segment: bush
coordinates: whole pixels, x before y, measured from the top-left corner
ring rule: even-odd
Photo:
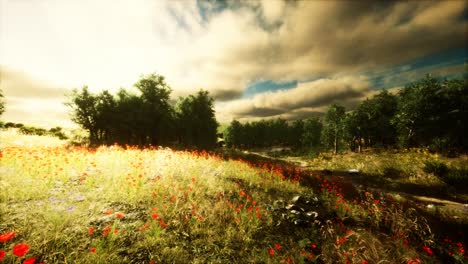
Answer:
[[[400,169],[392,167],[385,167],[383,171],[384,177],[392,179],[402,178],[404,175],[404,171]]]
[[[447,175],[447,174],[449,171],[449,169],[446,164],[440,161],[432,160],[432,162],[431,160],[424,162],[424,164],[423,171],[427,173],[432,173],[437,176],[442,178]]]
[[[458,187],[468,187],[468,170],[466,169],[451,169],[445,176],[441,177],[444,182],[451,185]]]

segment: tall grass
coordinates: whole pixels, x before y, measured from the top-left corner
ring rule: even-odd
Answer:
[[[400,263],[420,260],[426,263],[438,263],[445,259],[462,262],[465,256],[456,240],[441,244],[424,221],[412,209],[405,209],[395,202],[378,197],[371,193],[361,193],[353,199],[348,199],[342,194],[347,191],[337,182],[330,182],[316,175],[311,175],[318,183],[315,189],[299,184],[308,173],[297,168],[290,175],[274,164],[264,164],[261,168],[240,160],[227,160],[202,152],[175,151],[163,148],[125,149],[117,146],[88,149],[76,147],[7,146],[2,147],[0,174],[0,257],[6,263],[18,263],[23,261],[51,263]],[[29,247],[22,256],[18,251],[25,244]]]

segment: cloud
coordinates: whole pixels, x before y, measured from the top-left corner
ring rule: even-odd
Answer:
[[[165,76],[168,83],[173,89],[173,97],[184,96],[195,92],[201,88],[208,90],[216,99],[219,119],[284,115],[299,116],[307,111],[314,113],[333,100],[351,102],[351,98],[359,98],[371,88],[357,77],[368,71],[378,71],[404,64],[421,57],[467,45],[466,31],[468,20],[461,18],[467,7],[466,1],[283,1],[269,0],[240,2],[234,1],[118,1],[104,0],[97,3],[93,1],[0,1],[0,55],[3,65],[42,78],[33,86],[45,96],[55,97],[58,92],[45,82],[52,83],[64,89],[78,88],[87,84],[94,93],[106,89],[115,92],[120,87],[130,88],[142,74],[156,72]],[[259,80],[285,82],[298,81],[298,86],[290,90],[258,95],[250,99],[240,99],[249,85]],[[28,94],[28,87],[12,92],[16,96],[35,97],[34,93]],[[342,75],[355,76],[345,81]]]
[[[0,67],[0,89],[5,93],[3,94],[7,97],[33,98],[38,99],[63,98],[66,91],[62,88],[45,81],[39,79],[22,72],[6,68],[7,67]]]
[[[306,80],[319,77],[331,77],[338,73],[356,74],[369,69],[377,70],[400,64],[437,52],[466,45],[465,29],[468,25],[466,20],[458,19],[465,7],[463,1],[424,1],[402,2],[348,1],[304,1],[294,2],[272,1],[247,2],[245,8],[226,9],[211,14],[199,32],[192,36],[190,45],[177,46],[177,50],[185,50],[182,61],[178,63],[176,55],[175,66],[183,75],[183,80],[174,75],[174,87],[183,88],[189,92],[195,84],[214,92],[230,90],[234,91],[222,100],[235,99],[253,81],[260,79],[279,81]],[[276,22],[280,25],[274,28],[266,27],[261,23],[263,18],[270,23]]]
[[[357,101],[361,100],[372,91],[370,85],[365,79],[347,76],[333,78],[321,79],[308,82],[299,83],[295,88],[262,93],[256,95],[251,98],[235,100],[218,106],[217,111],[220,118],[228,114],[232,118],[238,118],[247,117],[251,118],[266,117],[283,117],[287,119],[296,118],[300,116],[305,116],[306,113],[314,114],[324,112],[324,108],[333,103],[339,103],[348,107],[354,107]]]

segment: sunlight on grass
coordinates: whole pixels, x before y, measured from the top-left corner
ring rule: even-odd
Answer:
[[[0,211],[1,217],[0,230],[1,250],[7,263],[30,258],[46,263],[210,263],[347,263],[376,263],[383,260],[394,264],[416,259],[432,261],[433,256],[420,248],[426,246],[438,254],[448,254],[446,250],[437,244],[434,236],[423,219],[417,218],[413,209],[403,209],[397,202],[368,193],[362,193],[351,200],[342,195],[347,191],[340,183],[327,181],[315,175],[309,176],[317,180],[316,192],[300,183],[306,172],[294,167],[281,167],[276,164],[265,163],[260,168],[242,160],[227,160],[202,152],[176,151],[164,148],[126,149],[116,146],[88,149],[77,147],[31,147],[7,145],[2,147],[0,174]],[[24,256],[15,255],[15,247],[22,243],[29,245]],[[452,252],[452,259],[463,260],[464,253]]]

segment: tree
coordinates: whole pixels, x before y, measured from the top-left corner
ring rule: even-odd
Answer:
[[[70,101],[65,104],[72,108],[72,121],[80,125],[85,129],[88,130],[90,144],[94,145],[98,143],[97,118],[97,111],[96,107],[97,99],[94,95],[90,93],[87,86],[83,86],[81,90],[74,89],[70,95],[69,94]]]
[[[150,144],[157,145],[160,143],[168,142],[171,137],[171,132],[169,128],[172,126],[172,109],[169,102],[169,97],[172,89],[167,84],[163,76],[155,74],[150,74],[148,75],[143,75],[138,82],[134,85],[141,93],[142,105],[140,106],[143,110],[144,113],[142,117],[142,127],[145,131],[145,135],[149,136]],[[146,139],[141,139],[146,143]]]
[[[426,78],[407,86],[399,92],[398,112],[395,116],[394,121],[398,129],[401,146],[409,147],[429,146],[435,138],[444,136],[445,132],[451,125],[446,118],[450,108],[448,91],[450,87],[443,85],[439,80],[428,75]]]
[[[241,135],[243,128],[242,124],[238,121],[236,120],[232,120],[232,121],[226,130],[225,140],[228,147],[239,148],[241,145]]]
[[[213,107],[214,100],[209,95],[208,91],[201,90],[195,95],[190,95],[184,98],[180,98],[176,108],[176,114],[178,123],[179,139],[185,146],[194,146],[203,149],[210,149],[216,146],[217,138],[217,128],[218,124],[215,118],[214,105]]]
[[[303,144],[302,137],[304,133],[304,121],[300,119],[294,121],[289,129],[290,130],[288,134],[288,145],[289,145],[294,148],[297,149],[303,148]]]
[[[323,126],[321,122],[318,118],[309,118],[311,119],[306,119],[303,126],[303,133],[301,137],[301,142],[303,146],[304,149],[310,151],[318,148],[320,144],[320,140]]]
[[[5,103],[3,99],[4,97],[3,92],[0,88],[0,116],[4,113],[5,109]]]
[[[345,113],[345,108],[336,104],[332,104],[329,108],[325,115],[324,129],[323,130],[322,136],[324,144],[327,148],[332,148],[335,155],[340,147],[340,142],[343,138]]]
[[[397,97],[391,94],[388,91],[384,90],[370,99],[367,99],[361,102],[355,110],[347,115],[345,120],[346,136],[352,150],[357,150],[359,153],[363,147],[371,147],[380,146],[387,147],[395,145],[397,136],[395,127],[392,121],[397,110]]]
[[[96,96],[96,109],[97,113],[96,124],[98,136],[98,139],[101,143],[108,144],[114,143],[112,141],[112,132],[114,129],[117,117],[116,112],[116,102],[113,96],[106,90],[105,90]]]

